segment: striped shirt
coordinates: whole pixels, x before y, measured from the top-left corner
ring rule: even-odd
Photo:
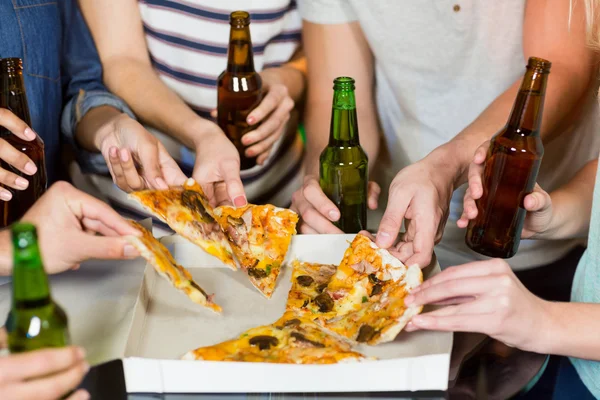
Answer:
[[[250,28],[253,45],[254,63],[257,71],[282,65],[290,59],[301,43],[301,20],[293,0],[139,0],[139,6],[149,52],[154,68],[164,83],[177,94],[201,117],[211,119],[209,112],[217,107],[217,78],[226,67],[229,36],[229,13],[238,10],[246,10],[252,15]],[[281,206],[289,205],[293,191],[300,185],[299,173],[303,150],[302,140],[293,128],[290,133],[282,138],[274,147],[265,165],[241,173],[249,201],[256,203],[271,203]],[[191,175],[196,154],[181,145],[178,154],[174,154],[186,175]]]

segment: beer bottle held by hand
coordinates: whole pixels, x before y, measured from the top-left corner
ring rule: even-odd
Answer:
[[[7,129],[0,125],[0,138],[16,149],[27,155],[35,164],[38,171],[32,176],[23,173],[3,160],[0,160],[0,167],[26,179],[30,183],[25,190],[17,190],[4,185],[1,186],[12,193],[11,201],[0,201],[0,229],[5,227],[20,219],[45,191],[47,187],[47,183],[44,146],[42,139],[38,136],[32,141],[25,141],[14,135]],[[23,77],[23,68],[21,58],[0,59],[0,107],[9,110],[31,127],[31,121]]]
[[[528,62],[527,69],[510,116],[507,125],[492,138],[485,163],[483,177],[483,195],[476,203],[478,211],[477,217],[470,221],[466,236],[466,244],[476,252],[490,257],[509,258],[515,255],[518,249],[526,213],[523,203],[525,196],[533,191],[544,152],[540,131],[545,94],[551,63],[543,59],[531,57]]]
[[[51,347],[63,347],[69,345],[70,340],[68,329],[67,316],[61,307],[52,300],[47,276],[42,261],[38,245],[36,229],[33,225],[26,223],[16,223],[11,228],[13,247],[12,303],[6,324],[9,350],[12,353],[26,352]]]
[[[248,157],[244,154],[246,149],[241,139],[247,133],[253,130],[258,126],[248,124],[247,117],[261,102],[263,96],[261,76],[254,70],[253,52],[249,26],[250,22],[250,14],[244,11],[236,11],[230,14],[230,36],[228,52],[228,60],[227,69],[218,77],[218,103],[217,107],[218,115],[217,120],[220,127],[236,147],[240,155],[241,170],[246,170],[256,166],[256,157]]]
[[[345,233],[356,233],[367,228],[367,194],[368,172],[368,158],[366,153],[360,145],[355,99],[355,80],[348,77],[339,77],[334,80],[334,91],[329,143],[320,156],[320,186],[329,199],[336,205],[340,212],[340,219],[334,224]]]

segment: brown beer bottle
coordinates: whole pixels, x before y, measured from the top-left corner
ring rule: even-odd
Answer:
[[[543,59],[531,57],[528,62],[527,69],[510,116],[507,125],[492,138],[485,163],[483,178],[483,195],[477,202],[478,216],[470,222],[466,236],[466,244],[476,252],[490,257],[509,258],[515,255],[518,249],[526,212],[523,205],[524,197],[533,191],[544,152],[540,132],[545,94],[551,63]]]
[[[247,118],[250,112],[259,105],[262,99],[262,80],[259,74],[255,71],[254,66],[252,45],[249,27],[250,21],[250,14],[244,11],[236,11],[230,14],[230,36],[227,69],[218,77],[218,124],[235,146],[240,154],[241,170],[250,169],[256,165],[256,157],[250,158],[245,156],[245,147],[242,143],[241,139],[243,135],[255,129],[257,126],[250,126],[247,122]]]
[[[22,217],[25,213],[45,191],[47,187],[47,180],[45,162],[44,144],[39,135],[34,141],[25,141],[12,134],[9,130],[0,126],[0,137],[18,150],[26,154],[37,166],[37,171],[35,175],[31,176],[24,174],[4,161],[0,159],[0,167],[16,174],[30,181],[26,190],[17,190],[1,185],[12,193],[12,200],[0,202],[0,228],[4,228]],[[18,58],[0,59],[0,107],[8,109],[31,127],[31,121],[23,77],[23,71],[22,60]]]

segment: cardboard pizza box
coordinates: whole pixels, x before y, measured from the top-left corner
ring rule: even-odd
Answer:
[[[194,245],[177,236],[168,236],[160,239],[172,252],[177,262],[189,269],[197,282],[209,293],[216,293],[215,300],[223,309],[223,314],[219,315],[192,302],[157,274],[151,266],[147,265],[134,309],[122,357],[127,393],[246,393],[269,392],[356,392],[447,390],[452,338],[452,333],[430,332],[401,333],[394,342],[373,346],[359,346],[357,350],[379,359],[373,361],[328,365],[295,365],[255,363],[195,361],[181,361],[180,357],[190,350],[235,338],[249,328],[274,322],[282,315],[290,286],[291,267],[282,269],[273,298],[267,300],[253,287],[242,271],[233,271]],[[298,235],[293,238],[287,261],[297,258],[303,261],[338,264],[354,235]],[[426,277],[439,272],[439,265],[435,259],[424,271]]]

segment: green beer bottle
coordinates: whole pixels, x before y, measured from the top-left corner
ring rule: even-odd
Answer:
[[[334,91],[329,143],[320,156],[320,186],[329,199],[338,207],[341,216],[335,225],[346,233],[355,233],[367,228],[367,204],[368,156],[360,145],[355,100],[355,80],[348,77],[339,77],[334,80]]]
[[[12,304],[6,324],[8,338],[9,352],[14,353],[25,352],[50,347],[62,347],[69,345],[70,341],[67,324],[67,317],[63,309],[52,300],[47,276],[43,266],[38,246],[36,229],[32,224],[24,223],[17,223],[12,226],[13,254],[14,260],[12,282]]]

